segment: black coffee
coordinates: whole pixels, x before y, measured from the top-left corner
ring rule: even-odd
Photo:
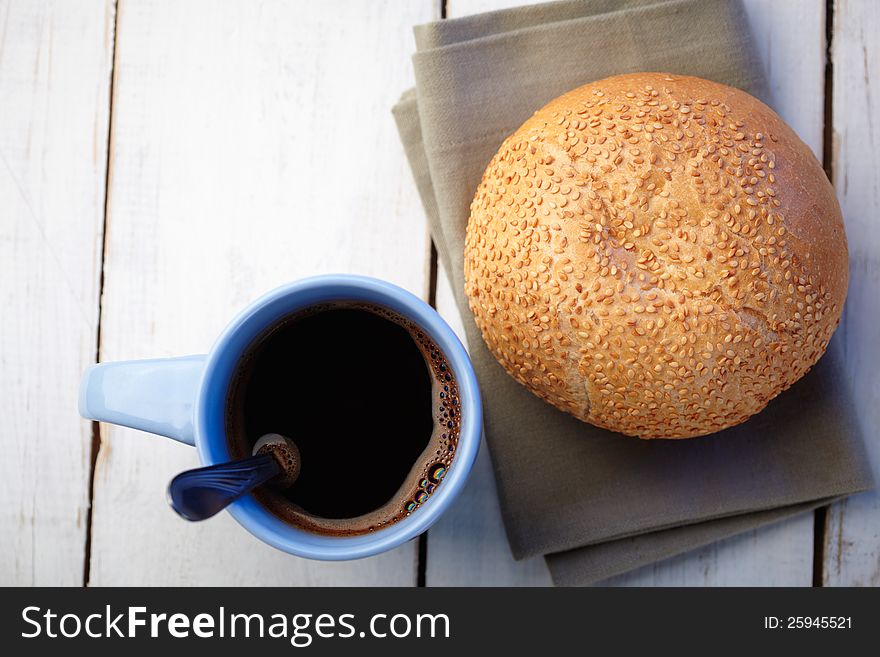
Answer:
[[[242,358],[232,380],[227,405],[227,435],[233,458],[249,456],[258,437],[270,432],[288,436],[298,445],[303,463],[298,480],[283,492],[261,486],[255,494],[272,512],[291,523],[320,533],[353,534],[369,532],[405,517],[423,503],[438,486],[450,466],[458,438],[460,410],[457,386],[445,357],[430,338],[416,326],[384,308],[352,303],[336,303],[317,306],[283,319],[255,341]]]

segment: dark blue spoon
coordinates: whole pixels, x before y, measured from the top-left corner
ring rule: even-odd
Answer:
[[[254,455],[244,459],[186,471],[176,476],[169,484],[168,493],[169,504],[182,517],[191,521],[199,521],[209,518],[258,486],[268,482],[279,488],[289,487],[298,477],[300,469],[300,456],[296,445],[290,440],[278,434],[267,434],[258,440],[254,447]]]

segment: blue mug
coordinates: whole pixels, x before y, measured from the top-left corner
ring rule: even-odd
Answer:
[[[269,292],[246,308],[226,327],[207,355],[95,364],[84,373],[80,391],[79,412],[85,418],[120,425],[162,435],[196,447],[202,464],[209,465],[231,460],[225,432],[224,413],[230,379],[247,347],[269,327],[287,315],[314,305],[334,301],[360,301],[390,309],[422,328],[445,354],[458,383],[461,402],[460,441],[442,486],[410,515],[386,527],[361,536],[331,536],[312,533],[282,521],[249,494],[227,507],[236,520],[259,539],[290,554],[321,560],[345,560],[361,558],[390,550],[426,531],[450,505],[464,485],[477,455],[482,429],[482,406],[476,377],[466,351],[456,335],[434,309],[413,294],[384,281],[356,275],[329,275],[304,279]]]

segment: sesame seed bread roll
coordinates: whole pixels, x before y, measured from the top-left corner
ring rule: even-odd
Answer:
[[[688,438],[709,434],[743,422],[803,376],[820,359],[841,317],[848,281],[847,244],[839,206],[826,176],[810,150],[773,110],[743,91],[698,78],[658,73],[639,73],[612,77],[580,87],[548,103],[506,139],[488,166],[471,205],[465,248],[466,295],[486,344],[508,373],[544,400],[588,423],[639,438]]]

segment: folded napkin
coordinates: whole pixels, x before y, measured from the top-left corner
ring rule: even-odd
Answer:
[[[808,375],[748,422],[710,437],[681,441],[641,441],[593,427],[552,408],[507,375],[488,351],[470,313],[463,290],[463,249],[470,202],[484,169],[504,138],[547,101],[587,82],[627,71],[660,71],[698,76],[739,87],[772,104],[739,3],[726,0],[596,0],[556,2],[416,26],[415,89],[406,93],[393,110],[439,254],[452,283],[485,401],[485,432],[492,456],[508,538],[517,559],[544,554],[556,584],[587,584],[825,504],[841,496],[871,487],[872,481],[836,342]]]

